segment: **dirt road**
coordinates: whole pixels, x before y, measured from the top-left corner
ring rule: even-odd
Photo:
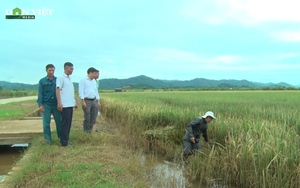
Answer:
[[[13,102],[16,102],[28,100],[37,99],[37,96],[28,96],[26,97],[20,97],[14,98],[0,99],[0,104],[5,104]]]

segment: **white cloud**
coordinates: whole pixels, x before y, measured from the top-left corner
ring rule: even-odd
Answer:
[[[280,54],[276,57],[281,60],[281,59],[294,58],[300,57],[300,53],[283,53],[285,54]]]
[[[244,65],[230,66],[225,66],[211,65],[207,65],[201,66],[202,69],[215,70],[234,71],[246,71],[244,72],[250,71],[257,72],[261,71],[265,71],[267,72],[272,70],[273,71],[283,70],[298,69],[300,68],[300,64],[281,64],[276,62],[272,63],[264,63],[260,62],[259,61],[260,65],[255,65],[257,64],[252,65],[251,63],[247,62],[248,63],[244,63]]]
[[[154,61],[163,62],[172,62],[191,63],[208,63],[227,64],[234,64],[239,62],[243,59],[239,56],[229,55],[224,55],[212,57],[205,57],[192,52],[183,51],[174,49],[158,49],[152,60]]]
[[[196,53],[174,49],[159,49],[153,54],[152,60],[156,65],[158,67],[168,66],[172,65],[172,70],[179,70],[186,71],[190,72],[194,70],[205,70],[209,71],[213,70],[226,71],[241,71],[245,72],[249,71],[253,72],[260,71],[268,71],[272,70],[274,71],[279,70],[298,69],[300,68],[300,64],[295,63],[291,62],[281,62],[282,59],[300,57],[300,53],[288,53],[276,55],[256,56],[225,55],[209,57],[200,55]]]
[[[185,16],[196,19],[213,24],[221,24],[225,22],[230,22],[239,23],[243,24],[248,25],[256,24],[264,22],[279,22],[277,21],[286,22],[300,22],[300,11],[298,10],[300,6],[300,0],[221,0],[199,1],[194,0],[189,2],[182,10],[181,13]]]
[[[225,55],[223,56],[219,56],[211,58],[206,58],[207,63],[208,62],[215,63],[232,64],[235,64],[242,61],[242,57],[241,56]]]
[[[300,42],[300,31],[295,31],[283,30],[285,31],[281,31],[273,32],[272,35],[275,39],[282,41],[291,42]]]
[[[264,64],[258,67],[260,71],[261,70],[279,70],[294,69],[299,69],[300,67],[299,63],[298,65],[296,64],[282,64],[276,63],[278,64]]]

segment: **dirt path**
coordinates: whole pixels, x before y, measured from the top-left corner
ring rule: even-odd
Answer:
[[[0,104],[5,104],[13,102],[16,102],[28,100],[37,99],[37,96],[28,96],[26,97],[20,97],[14,98],[0,99]]]

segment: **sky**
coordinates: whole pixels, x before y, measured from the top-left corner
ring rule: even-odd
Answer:
[[[111,78],[123,79],[143,75],[156,79],[167,80],[190,80],[196,78],[203,78],[216,80],[227,79],[246,80],[254,82],[269,83],[285,82],[296,86],[300,85],[299,77],[300,59],[300,0],[142,0],[88,0],[82,1],[66,0],[62,1],[56,0],[3,0],[0,5],[1,16],[0,17],[0,81],[35,84],[46,75],[45,66],[50,63],[56,65],[55,76],[63,75],[63,63],[68,62],[74,63],[74,71],[72,75],[73,82],[78,82],[86,76],[88,67],[94,67],[100,70],[100,79]],[[11,15],[14,8],[20,8],[23,14],[35,15],[35,19],[30,20],[20,19],[5,19],[7,14]]]

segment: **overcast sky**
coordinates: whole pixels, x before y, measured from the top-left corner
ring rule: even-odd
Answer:
[[[56,76],[63,75],[63,64],[67,61],[74,63],[73,81],[77,82],[86,76],[86,70],[92,66],[100,70],[100,79],[109,78],[117,78],[121,79],[141,75],[145,75],[155,79],[178,80],[190,80],[196,78],[202,78],[218,80],[223,79],[245,79],[251,81],[266,83],[286,82],[293,85],[299,85],[300,55],[300,0],[139,0],[86,0],[82,1],[66,0],[62,1],[54,0],[45,0],[41,1],[31,0],[2,0],[1,4],[2,18],[0,22],[0,81],[18,82],[36,84],[41,77],[46,76],[45,67],[49,62],[56,66]],[[13,20],[5,19],[6,12],[17,7],[26,10],[52,10],[52,15],[36,15],[36,20]]]

